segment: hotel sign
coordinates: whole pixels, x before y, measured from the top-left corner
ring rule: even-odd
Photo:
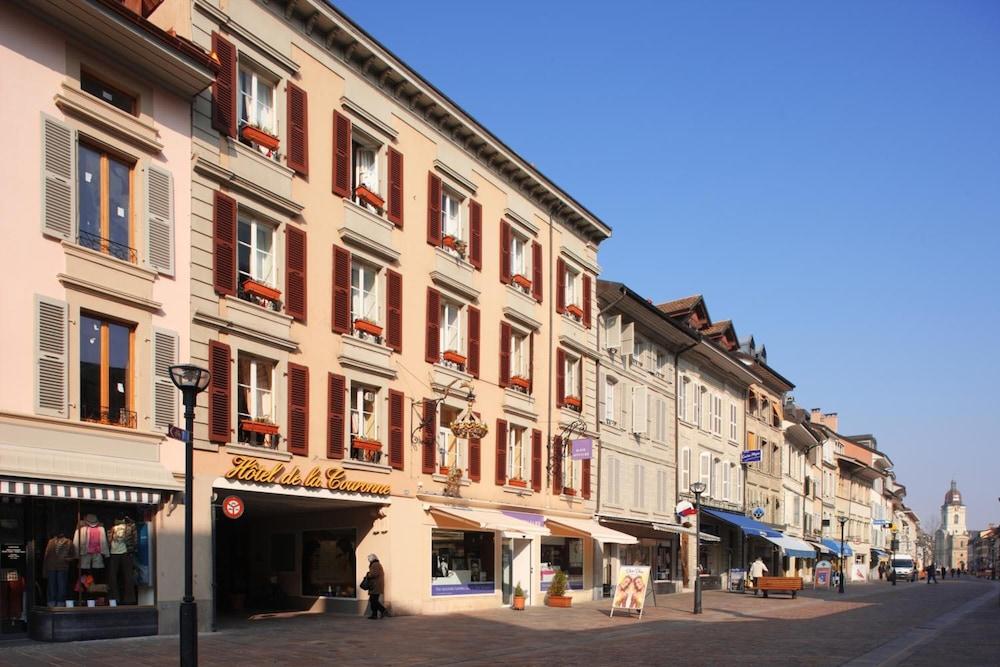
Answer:
[[[223,475],[229,480],[294,487],[376,495],[389,495],[392,487],[388,484],[348,479],[343,468],[314,466],[304,474],[297,465],[287,469],[281,462],[269,467],[264,465],[256,457],[242,456],[234,456],[233,467]]]

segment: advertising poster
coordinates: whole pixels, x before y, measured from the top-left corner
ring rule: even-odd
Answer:
[[[621,566],[618,571],[617,584],[614,591],[611,614],[612,617],[616,609],[625,610],[630,614],[633,610],[638,611],[641,618],[646,597],[649,591],[650,577],[650,566]]]
[[[814,580],[814,588],[827,587],[831,585],[831,578],[832,566],[829,560],[821,560],[816,564]]]

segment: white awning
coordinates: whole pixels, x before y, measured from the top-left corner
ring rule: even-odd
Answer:
[[[801,558],[816,558],[816,550],[814,545],[796,537],[782,534],[776,537],[764,537],[769,541],[779,546],[785,555]]]
[[[580,519],[557,517],[546,517],[546,521],[553,530],[554,534],[560,534],[561,530],[588,536],[602,543],[617,544],[637,544],[639,539],[634,536],[603,526],[593,519]]]
[[[663,532],[669,532],[679,534],[684,534],[694,536],[696,531],[692,528],[687,528],[678,524],[672,524],[652,523],[653,529]],[[720,538],[714,535],[702,532],[699,539],[703,542],[720,542]]]
[[[544,525],[545,517],[539,514],[523,512],[465,508],[440,505],[431,505],[429,510],[443,527],[453,528],[452,521],[470,527],[499,532],[506,538],[530,539],[536,536],[552,534]]]

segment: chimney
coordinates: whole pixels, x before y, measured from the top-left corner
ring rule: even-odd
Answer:
[[[821,424],[823,423],[822,412],[820,408],[811,408],[810,420],[814,423]]]
[[[839,422],[838,413],[834,412],[832,413],[827,413],[823,415],[823,423],[829,428],[835,432],[839,433]]]

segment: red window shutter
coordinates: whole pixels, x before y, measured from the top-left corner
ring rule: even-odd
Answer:
[[[536,492],[542,491],[542,432],[537,429],[533,429],[531,439],[531,467],[532,489]]]
[[[308,437],[309,407],[308,403],[309,387],[309,377],[308,368],[294,363],[288,363],[288,448],[289,452],[303,456],[308,455]]]
[[[441,179],[429,171],[428,178],[427,228],[427,242],[434,246],[439,246],[442,240],[441,231],[441,206],[442,186]]]
[[[556,352],[556,385],[555,390],[557,407],[563,407],[565,398],[565,352],[559,347]]]
[[[428,288],[427,293],[426,324],[425,359],[428,363],[437,363],[440,359],[440,310],[441,306],[440,293],[432,288]]]
[[[583,499],[590,499],[591,495],[591,460],[587,459],[582,461],[581,467],[582,475],[581,485],[582,485],[581,491]]]
[[[342,375],[328,373],[328,404],[327,427],[327,457],[331,459],[343,459],[345,451],[346,399],[346,378]]]
[[[469,245],[469,262],[478,270],[482,270],[482,206],[477,202],[470,199],[469,204],[469,228],[470,232]]]
[[[543,261],[541,244],[536,241],[532,241],[532,296],[538,303],[542,303],[543,299]]]
[[[500,342],[499,365],[499,385],[502,387],[507,387],[510,381],[511,369],[511,352],[512,330],[510,325],[506,322],[500,322]]]
[[[533,331],[529,336],[529,394],[533,394],[534,368],[534,341],[535,335]]]
[[[286,299],[285,306],[287,314],[300,321],[306,321],[307,299],[307,237],[305,232],[288,224],[286,228]]]
[[[403,154],[390,147],[387,151],[388,173],[388,203],[387,214],[388,220],[401,229],[403,224]]]
[[[436,401],[429,399],[423,399],[422,444],[422,473],[433,474],[436,470],[435,461],[436,439],[437,428]]]
[[[214,288],[217,294],[236,296],[237,269],[237,205],[236,200],[216,190],[214,194],[213,219],[213,276]]]
[[[498,419],[496,425],[496,453],[495,464],[496,468],[495,475],[495,481],[497,485],[502,486],[506,484],[507,434],[507,421]]]
[[[512,278],[511,257],[511,237],[512,233],[510,224],[501,218],[500,243],[500,281],[505,284],[509,284]]]
[[[560,436],[553,437],[552,460],[551,464],[552,468],[552,491],[554,495],[561,495],[563,487],[563,442]]]
[[[308,176],[308,127],[307,94],[304,90],[289,82],[286,88],[287,97],[288,135],[287,163],[289,168],[303,176]]]
[[[333,249],[333,279],[332,302],[332,332],[344,334],[351,332],[351,252],[334,244]]]
[[[210,380],[208,401],[209,405],[208,423],[209,429],[209,442],[222,444],[230,442],[231,424],[231,370],[230,349],[229,345],[211,339],[208,349],[208,363],[210,374]]]
[[[389,390],[388,394],[389,402],[389,463],[392,468],[399,470],[404,469],[404,415],[405,411],[404,394],[396,390]]]
[[[561,314],[565,312],[565,296],[566,268],[563,260],[559,257],[556,264],[557,279],[556,288],[556,312]]]
[[[479,377],[480,369],[480,344],[481,332],[480,325],[481,321],[479,308],[468,306],[468,339],[467,362],[466,369],[468,373],[477,378]]]
[[[237,51],[234,45],[217,33],[212,32],[212,49],[218,57],[220,65],[212,86],[212,127],[225,135],[235,138],[237,133],[236,95],[237,77]]]
[[[582,282],[583,298],[582,308],[584,312],[583,321],[585,328],[591,328],[592,294],[592,280],[590,274],[584,274]]]
[[[469,470],[468,472],[470,481],[479,482],[481,479],[481,440],[478,438],[473,438],[469,440]],[[475,417],[480,418],[480,416],[477,412]]]
[[[397,353],[401,353],[403,333],[402,324],[403,301],[402,282],[402,275],[392,270],[387,270],[386,275],[386,344]]]
[[[351,175],[351,148],[352,142],[351,135],[352,131],[350,119],[334,110],[333,115],[333,173],[332,192],[336,195],[343,197],[350,197]]]

